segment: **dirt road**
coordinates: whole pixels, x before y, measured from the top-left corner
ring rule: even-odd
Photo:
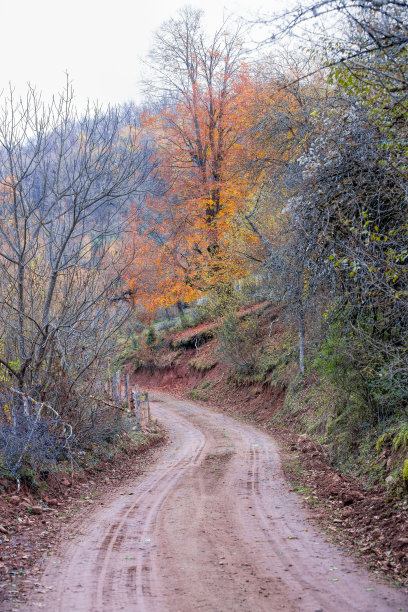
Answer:
[[[156,393],[152,407],[154,416],[168,428],[172,441],[148,473],[119,491],[90,515],[75,538],[63,546],[58,556],[49,559],[41,582],[44,593],[36,595],[27,609],[70,612],[94,611],[189,612],[196,610],[211,612],[243,611],[248,612],[300,611],[305,612],[391,611],[408,610],[408,599],[403,593],[376,583],[314,530],[296,495],[290,491],[281,474],[277,450],[271,438],[254,428],[186,401]]]

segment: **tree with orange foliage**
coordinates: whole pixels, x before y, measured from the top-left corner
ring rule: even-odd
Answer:
[[[230,31],[226,22],[211,38],[206,35],[201,22],[202,12],[187,8],[180,12],[178,18],[164,23],[156,35],[154,49],[151,53],[152,75],[148,85],[150,95],[161,96],[160,105],[152,103],[141,119],[146,133],[155,143],[159,171],[164,188],[159,195],[152,195],[134,223],[133,248],[136,248],[135,265],[129,276],[129,283],[136,298],[151,309],[172,304],[180,300],[188,302],[209,291],[228,288],[234,280],[247,275],[250,250],[247,245],[259,244],[259,236],[254,230],[254,204],[264,180],[271,174],[265,171],[277,160],[282,166],[293,154],[293,146],[287,146],[293,136],[293,123],[281,122],[280,118],[289,112],[298,113],[299,102],[283,85],[282,78],[261,68],[251,68],[246,64],[240,28]],[[272,116],[279,128],[276,138],[263,138],[259,136],[260,117],[269,121]]]
[[[129,281],[140,299],[153,308],[180,300],[189,301],[200,294],[241,276],[245,268],[244,260],[232,246],[243,229],[235,224],[239,211],[243,208],[252,188],[253,168],[249,163],[250,150],[245,135],[249,127],[247,110],[252,98],[253,83],[243,62],[244,52],[240,29],[229,32],[226,23],[209,39],[203,31],[201,12],[187,8],[181,11],[178,18],[165,22],[156,35],[154,50],[150,54],[153,75],[148,84],[150,94],[159,94],[162,98],[161,109],[145,111],[143,119],[145,129],[155,139],[160,170],[167,191],[159,197],[152,197],[146,205],[150,222],[145,224],[146,208],[135,229],[135,240],[139,247],[134,274]],[[137,280],[137,275],[145,277],[143,283]]]

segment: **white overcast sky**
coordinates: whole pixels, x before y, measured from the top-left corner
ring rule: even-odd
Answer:
[[[152,34],[163,21],[175,15],[178,9],[187,4],[204,9],[209,28],[214,29],[222,23],[223,16],[231,13],[244,17],[254,15],[254,11],[271,12],[287,8],[289,2],[284,0],[205,0],[166,0],[0,0],[2,31],[0,38],[0,91],[8,88],[10,81],[20,95],[28,82],[37,87],[47,98],[63,86],[67,70],[73,83],[78,106],[82,108],[87,98],[101,102],[115,104],[130,100],[141,101],[139,82],[142,70],[140,58],[146,55],[150,47]]]

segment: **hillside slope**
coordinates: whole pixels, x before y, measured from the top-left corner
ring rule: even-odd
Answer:
[[[349,407],[345,404],[343,391],[332,384],[314,368],[303,379],[298,372],[296,338],[294,332],[281,317],[279,310],[270,304],[263,303],[239,310],[226,347],[225,325],[222,321],[208,322],[182,330],[170,330],[160,335],[152,346],[139,348],[127,361],[126,370],[131,376],[131,382],[145,388],[165,390],[210,404],[239,418],[251,421],[279,438],[286,452],[285,468],[288,477],[310,505],[315,506],[328,532],[368,561],[375,571],[385,572],[402,582],[407,581],[408,549],[408,505],[402,470],[406,448],[403,441],[399,446],[392,442],[400,430],[393,422],[385,434],[372,426],[361,436],[352,419],[347,418]],[[252,367],[241,367],[244,362],[250,362]]]

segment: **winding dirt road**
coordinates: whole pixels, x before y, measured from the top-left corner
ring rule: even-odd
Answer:
[[[305,612],[391,611],[408,610],[406,594],[378,584],[314,530],[301,503],[282,477],[277,449],[272,439],[256,429],[187,401],[156,393],[152,415],[167,427],[172,441],[148,473],[118,491],[114,498],[92,512],[75,538],[63,546],[59,554],[47,561],[42,581],[45,594],[37,595],[26,609],[65,612],[135,611],[140,612],[190,612],[194,610],[209,612],[243,611],[248,612],[300,611]]]

